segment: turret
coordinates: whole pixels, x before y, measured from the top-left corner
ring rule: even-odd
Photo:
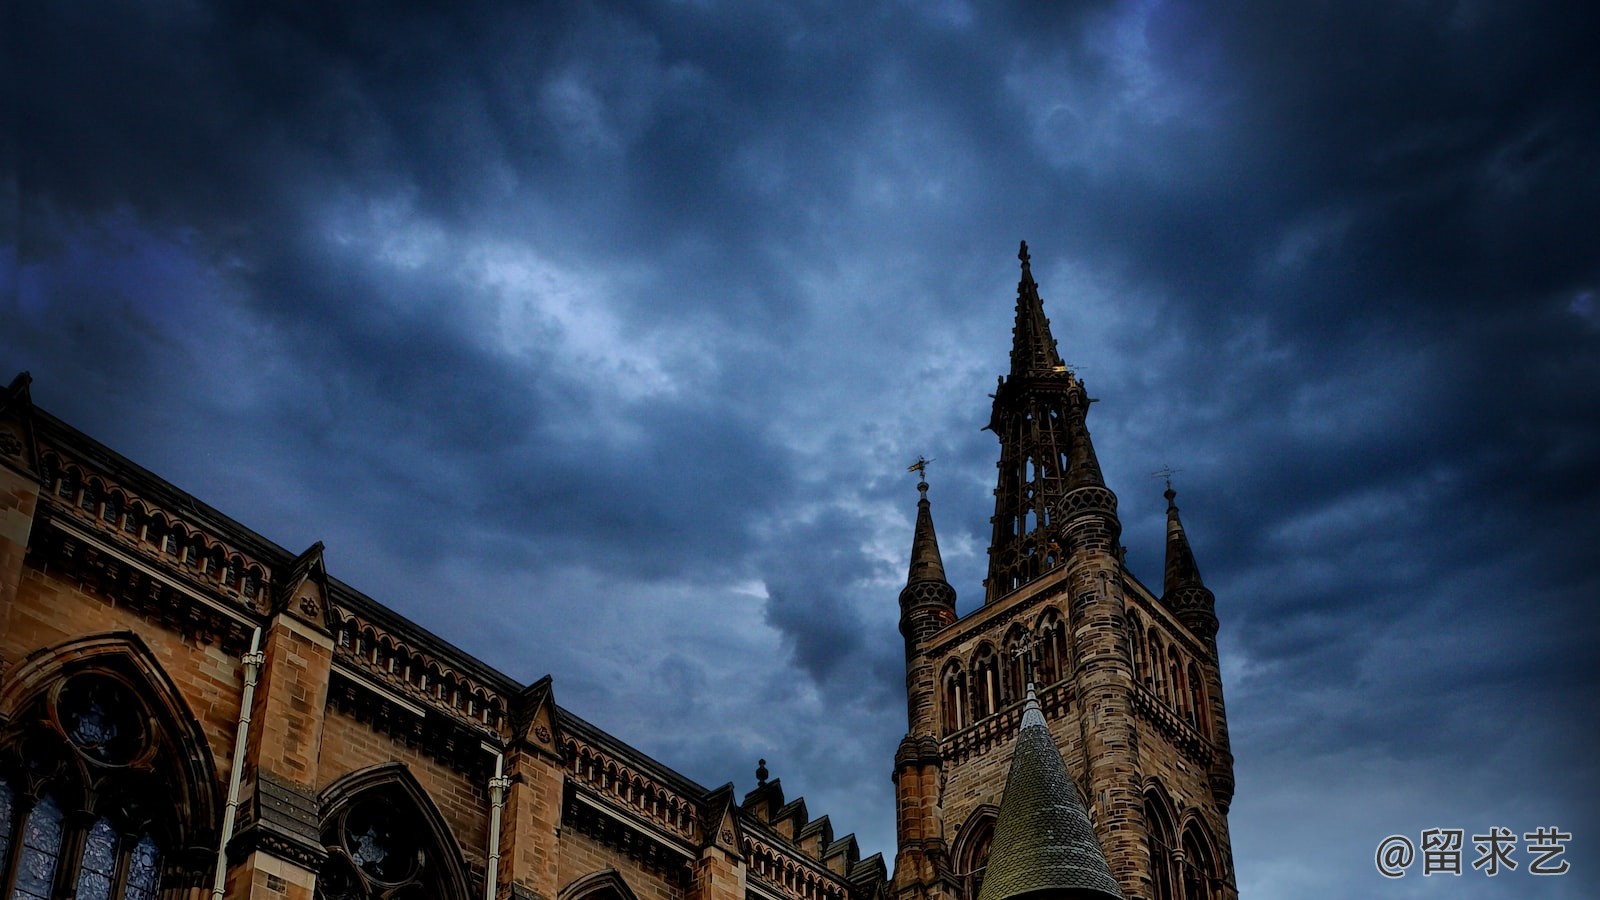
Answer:
[[[898,853],[894,874],[896,894],[902,900],[942,900],[940,873],[945,867],[946,851],[939,795],[942,763],[938,739],[937,694],[933,662],[924,651],[925,640],[955,620],[956,593],[947,581],[932,520],[926,477],[918,480],[919,499],[906,587],[900,592],[900,629],[905,638],[907,662],[908,732],[896,753],[893,778],[896,788]],[[921,458],[909,468],[924,477],[928,461]]]
[[[1217,750],[1207,775],[1219,807],[1225,815],[1230,806],[1235,784],[1229,735],[1227,727],[1216,638],[1218,630],[1214,594],[1204,585],[1175,502],[1176,493],[1169,482],[1164,495],[1167,501],[1167,533],[1162,602],[1205,646],[1206,654],[1201,663],[1206,692],[1210,733]]]
[[[1122,900],[1122,894],[1093,829],[1080,791],[1068,773],[1046,723],[1030,682],[978,900]]]

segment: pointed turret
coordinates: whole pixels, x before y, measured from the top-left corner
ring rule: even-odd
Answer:
[[[1018,255],[1021,262],[1009,377],[1000,378],[988,427],[1000,438],[1001,448],[985,602],[997,600],[1059,565],[1063,556],[1053,528],[1062,514],[1105,513],[1114,519],[1115,499],[1105,487],[1085,421],[1090,402],[1082,383],[1061,360],[1032,271],[1025,241]],[[1068,511],[1061,506],[1068,493],[1083,488],[1098,489],[1094,496],[1085,496]]]
[[[1175,503],[1176,494],[1169,481],[1164,495],[1167,501],[1167,527],[1165,565],[1162,600],[1187,627],[1203,637],[1214,637],[1217,626],[1214,595],[1203,583]]]
[[[1089,819],[1084,800],[1067,771],[1038,704],[1030,683],[978,900],[1063,900],[1123,898]]]
[[[902,615],[900,627],[908,642],[920,639],[955,621],[956,592],[947,581],[935,533],[928,496],[928,483],[924,479],[917,484],[919,492],[918,509],[911,551],[907,583],[900,596]],[[925,467],[926,461],[919,461],[918,466]]]

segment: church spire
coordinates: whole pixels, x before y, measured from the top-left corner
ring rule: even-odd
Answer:
[[[921,581],[932,581],[948,584],[935,532],[927,493],[929,486],[926,481],[919,481],[918,488],[920,497],[914,531],[908,579],[908,585]]]
[[[994,831],[979,900],[1089,900],[1093,898],[1123,900],[1091,823],[1079,789],[1068,773],[1029,682],[1023,713]]]
[[[955,621],[956,592],[947,580],[934,528],[925,477],[928,460],[920,456],[908,469],[919,474],[919,498],[906,587],[900,593],[901,629],[909,645]]]
[[[1058,352],[1056,342],[1051,334],[1049,320],[1044,314],[1041,298],[1031,272],[1031,261],[1026,242],[1022,241],[1018,255],[1021,265],[1011,357],[1011,378],[1017,378],[1030,373],[1047,373],[1063,371],[1065,367]]]
[[[1165,562],[1162,600],[1188,628],[1199,633],[1214,635],[1216,630],[1215,603],[1214,594],[1204,585],[1175,502],[1176,493],[1169,480],[1164,495],[1167,501],[1167,528]]]
[[[1085,421],[1090,401],[1079,378],[1062,362],[1031,269],[1031,259],[1024,241],[1018,255],[1021,265],[1009,377],[1000,378],[988,427],[998,435],[1001,445],[985,602],[992,602],[1060,565],[1064,557],[1055,537],[1065,495],[1078,489],[1094,488],[1091,504],[1074,506],[1073,514],[1109,512],[1114,518],[1115,498],[1106,490]]]

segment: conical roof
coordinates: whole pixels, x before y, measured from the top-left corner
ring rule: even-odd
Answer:
[[[1017,378],[1030,374],[1054,374],[1065,370],[1050,328],[1050,323],[1044,313],[1038,287],[1031,273],[1030,258],[1025,240],[1018,254],[1021,265],[1011,357],[1011,377]]]
[[[907,584],[925,581],[947,582],[932,519],[930,505],[927,494],[928,484],[924,481],[917,484],[920,493]]]
[[[1179,516],[1179,510],[1175,503],[1176,494],[1169,483],[1164,494],[1168,504],[1167,515],[1167,533],[1163,589],[1168,595],[1182,588],[1195,588],[1204,587],[1194,556]]]
[[[1062,900],[1123,898],[1091,826],[1083,799],[1065,767],[1030,685],[978,900]]]

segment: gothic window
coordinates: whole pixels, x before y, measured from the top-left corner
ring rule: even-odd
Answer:
[[[1169,705],[1174,709],[1181,711],[1186,700],[1182,677],[1181,658],[1176,647],[1169,646],[1166,651],[1169,681],[1166,699]]]
[[[467,900],[465,873],[459,849],[427,795],[400,764],[390,764],[347,776],[325,791],[321,838],[329,855],[317,878],[316,891],[317,900]]]
[[[185,771],[207,772],[195,751],[178,751],[182,742],[165,735],[174,718],[147,704],[129,679],[110,670],[81,667],[76,672],[38,681],[20,710],[11,710],[13,726],[0,735],[0,895],[15,900],[43,900],[71,895],[76,900],[154,900],[161,886],[165,861],[161,848],[181,845],[211,815],[185,813],[196,797]],[[23,679],[36,674],[50,663],[46,660],[23,666]]]
[[[1027,633],[1020,627],[1014,627],[1007,637],[1005,646],[1004,673],[1001,702],[1002,706],[1019,702],[1024,698],[1025,688],[1025,662],[1022,649],[1027,639]]]
[[[943,728],[946,734],[959,730],[966,725],[965,707],[966,703],[966,677],[958,661],[952,661],[946,668],[942,683],[941,707]]]
[[[1211,852],[1209,843],[1192,820],[1184,830],[1182,843],[1183,855],[1181,873],[1184,900],[1212,900],[1216,895],[1213,889],[1216,879],[1214,856]]]
[[[1157,630],[1153,626],[1147,630],[1147,640],[1146,649],[1147,655],[1146,686],[1159,696],[1162,691],[1164,681],[1161,645]]]
[[[83,489],[79,502],[80,507],[88,512],[91,516],[95,513],[99,498],[100,493],[96,483],[90,482]]]
[[[997,812],[992,806],[981,807],[971,815],[956,837],[953,854],[955,874],[960,882],[961,900],[977,900],[982,886],[988,856],[993,837]]]
[[[994,648],[986,643],[981,645],[974,657],[972,666],[973,678],[973,720],[977,721],[994,714],[999,709],[999,670]]]
[[[1164,799],[1154,787],[1145,794],[1145,807],[1149,852],[1151,863],[1152,890],[1154,900],[1179,900],[1175,890],[1178,883],[1176,878],[1174,849],[1175,833],[1172,816]]]
[[[169,555],[175,556],[179,555],[181,538],[176,527],[173,527],[165,532],[162,543],[163,551]]]
[[[106,522],[115,525],[121,516],[123,506],[121,494],[112,493],[106,499],[101,511],[102,519]]]
[[[1133,615],[1131,619],[1131,654],[1134,678],[1137,684],[1146,684],[1149,670],[1148,663],[1145,658],[1145,646],[1141,624],[1137,616]]]
[[[1209,738],[1208,717],[1205,710],[1205,702],[1203,684],[1199,671],[1195,663],[1191,662],[1188,667],[1187,674],[1187,685],[1189,693],[1188,716],[1190,724]]]
[[[1042,618],[1039,633],[1040,640],[1039,647],[1038,680],[1043,685],[1053,684],[1066,677],[1067,650],[1065,625],[1058,611],[1051,609]]]
[[[143,509],[136,503],[129,507],[123,521],[123,531],[138,538],[140,532],[143,515]]]

